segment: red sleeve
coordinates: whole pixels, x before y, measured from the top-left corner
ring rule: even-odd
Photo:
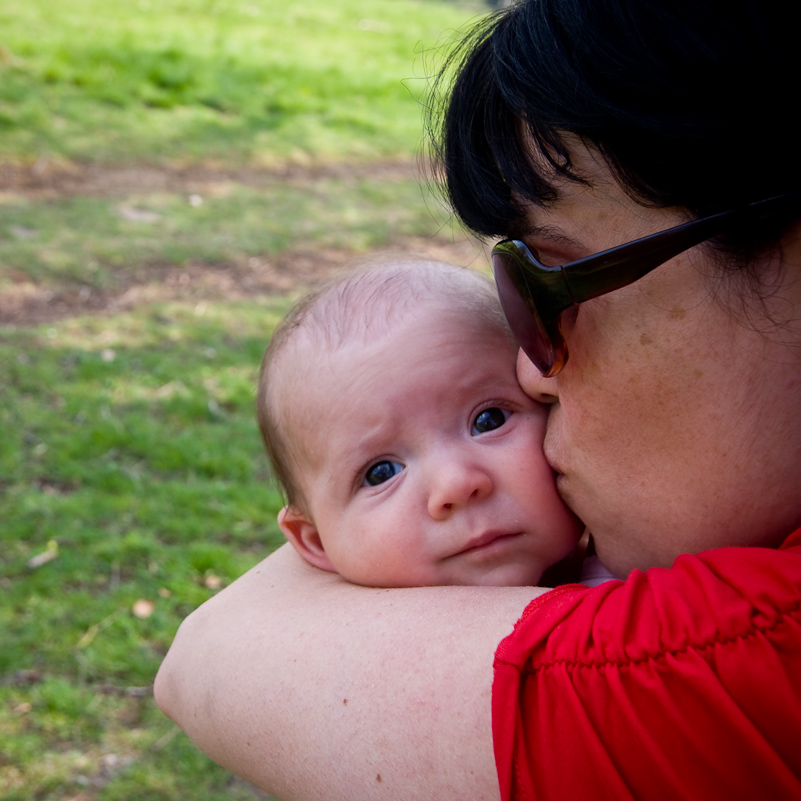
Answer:
[[[625,582],[615,581],[594,588],[563,586],[534,600],[496,652],[493,692],[493,737],[502,799],[639,799],[801,799],[801,529],[779,549],[729,548],[678,558],[672,568],[633,572]]]

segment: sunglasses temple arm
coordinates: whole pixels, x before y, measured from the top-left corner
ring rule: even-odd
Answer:
[[[719,227],[719,220],[705,220],[686,224],[685,230],[672,229],[564,266],[563,271],[575,303],[580,303],[614,290],[618,286],[635,282],[665,262],[714,235]],[[610,270],[614,272],[616,281],[610,287],[609,274]]]
[[[610,292],[617,286],[632,283],[675,256],[713,237],[726,228],[745,218],[762,218],[770,216],[787,206],[787,201],[795,201],[793,205],[798,206],[800,195],[795,194],[778,197],[699,220],[692,221],[566,265],[561,269],[576,304]],[[609,270],[614,270],[616,277],[615,285],[610,287]]]

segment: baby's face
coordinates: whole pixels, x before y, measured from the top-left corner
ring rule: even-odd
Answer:
[[[327,566],[353,582],[370,586],[473,585],[528,585],[536,583],[545,569],[570,553],[582,528],[557,495],[553,474],[542,453],[546,408],[530,399],[517,385],[514,350],[505,337],[484,321],[467,320],[422,303],[387,335],[312,357],[308,381],[293,418],[293,429],[301,431],[305,465],[299,479],[308,507],[307,520],[319,534]]]

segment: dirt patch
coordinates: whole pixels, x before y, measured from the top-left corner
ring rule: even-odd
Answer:
[[[163,192],[193,194],[218,185],[233,183],[256,188],[265,188],[277,182],[302,185],[327,178],[351,180],[384,178],[389,181],[412,177],[426,181],[421,164],[407,158],[365,163],[355,162],[308,164],[287,163],[271,168],[250,167],[231,168],[212,164],[132,165],[107,165],[55,162],[43,158],[32,164],[0,164],[0,192],[23,195],[32,199],[43,199],[76,196],[106,197],[111,198],[141,193]]]
[[[6,275],[12,282],[0,288],[0,324],[24,325],[39,324],[82,314],[116,314],[144,304],[167,301],[195,302],[225,299],[240,299],[269,294],[288,294],[300,287],[328,277],[366,254],[320,248],[306,251],[286,251],[274,258],[256,257],[221,264],[139,265],[134,269],[121,269],[114,275],[114,290],[70,286],[60,287],[36,285],[23,276]],[[0,192],[40,201],[78,195],[117,198],[153,192],[214,194],[214,189],[231,183],[268,188],[278,182],[302,185],[333,177],[348,180],[382,177],[389,181],[421,176],[420,168],[408,160],[365,164],[287,165],[272,170],[252,168],[230,169],[212,165],[168,166],[108,166],[38,162],[32,165],[0,164]],[[453,243],[421,238],[397,238],[383,250],[397,253],[414,254],[463,265],[488,263],[484,247],[476,240],[463,235]]]
[[[244,262],[216,266],[192,265],[154,267],[138,270],[134,276],[121,276],[124,288],[113,292],[102,292],[88,287],[60,289],[39,287],[29,282],[22,282],[0,289],[0,324],[25,325],[39,324],[85,314],[112,315],[151,303],[169,301],[192,302],[245,299],[263,295],[287,295],[299,288],[330,277],[346,266],[366,257],[364,253],[322,249],[312,252],[285,252],[275,259],[251,258]],[[422,239],[403,239],[396,242],[383,252],[411,254],[463,265],[487,262],[482,253],[482,244],[466,239],[451,245]]]

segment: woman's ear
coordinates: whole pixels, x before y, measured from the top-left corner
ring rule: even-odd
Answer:
[[[338,572],[331,563],[325,551],[318,531],[314,523],[299,510],[291,506],[285,506],[279,513],[277,518],[280,529],[302,558],[317,568],[334,573]]]

